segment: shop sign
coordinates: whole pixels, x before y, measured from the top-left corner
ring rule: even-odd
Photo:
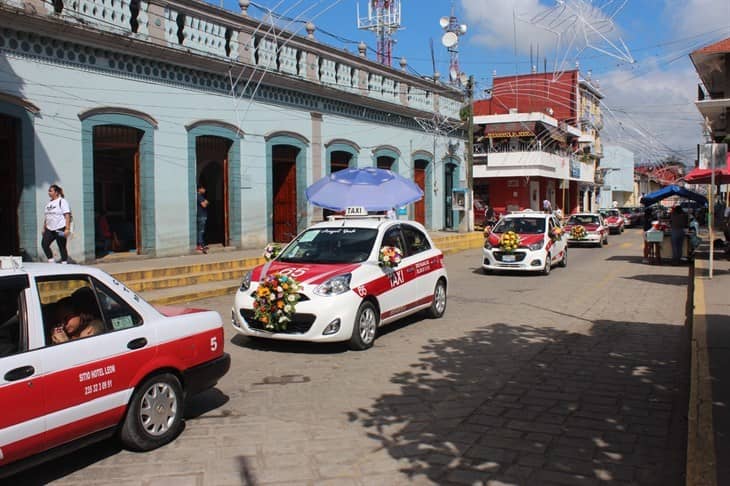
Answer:
[[[530,137],[534,136],[534,133],[528,130],[523,130],[521,131],[505,131],[489,133],[486,135],[490,138],[504,138],[525,137]]]

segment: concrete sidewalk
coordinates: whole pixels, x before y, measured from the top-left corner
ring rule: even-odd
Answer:
[[[690,402],[688,412],[687,473],[687,485],[706,485],[710,486],[730,484],[730,263],[721,252],[716,252],[713,264],[713,278],[709,279],[709,248],[696,254],[694,285],[694,308],[692,321]]]

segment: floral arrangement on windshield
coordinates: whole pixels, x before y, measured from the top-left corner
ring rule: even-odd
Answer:
[[[520,243],[520,238],[518,234],[513,231],[508,231],[500,236],[499,246],[502,250],[506,252],[511,252],[515,250],[519,247]]]
[[[379,262],[382,266],[391,268],[397,266],[401,262],[402,258],[402,251],[398,247],[390,246],[384,246],[380,249],[379,258]]]
[[[264,324],[265,329],[276,331],[286,330],[287,326],[295,312],[296,305],[299,300],[300,285],[294,278],[279,274],[274,274],[266,277],[260,282],[256,291],[253,305],[255,319]]]
[[[572,239],[578,239],[578,240],[586,238],[587,234],[585,228],[581,225],[577,225],[572,227],[570,231],[570,235]]]
[[[263,257],[268,261],[272,260],[278,256],[282,249],[281,245],[277,243],[270,243],[266,245],[264,250]]]

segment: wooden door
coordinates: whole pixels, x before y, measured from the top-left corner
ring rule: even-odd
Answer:
[[[424,197],[414,203],[414,220],[425,225],[425,197],[426,163],[423,161],[416,161],[414,171],[414,181],[418,187],[422,189],[424,193]]]
[[[19,197],[17,163],[17,141],[19,136],[17,119],[5,116],[0,116],[0,225],[4,230],[0,232],[0,255],[19,255],[18,207]]]
[[[273,238],[275,242],[288,242],[297,235],[297,205],[296,172],[296,158],[298,151],[295,147],[287,146],[275,146],[272,151],[273,189]]]

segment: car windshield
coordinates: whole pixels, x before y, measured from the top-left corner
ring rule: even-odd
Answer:
[[[569,219],[567,224],[572,225],[598,224],[599,224],[598,216],[594,215],[572,215]]]
[[[518,218],[504,218],[493,228],[493,232],[498,233],[504,233],[508,231],[513,231],[520,234],[540,234],[545,232],[545,218],[529,217],[520,217]]]
[[[604,218],[613,217],[618,217],[620,214],[618,210],[616,209],[611,209],[609,210],[601,210],[600,213]]]
[[[378,233],[377,229],[365,228],[315,228],[307,230],[287,246],[276,260],[294,263],[300,262],[315,263],[357,263],[365,261],[370,254]]]

